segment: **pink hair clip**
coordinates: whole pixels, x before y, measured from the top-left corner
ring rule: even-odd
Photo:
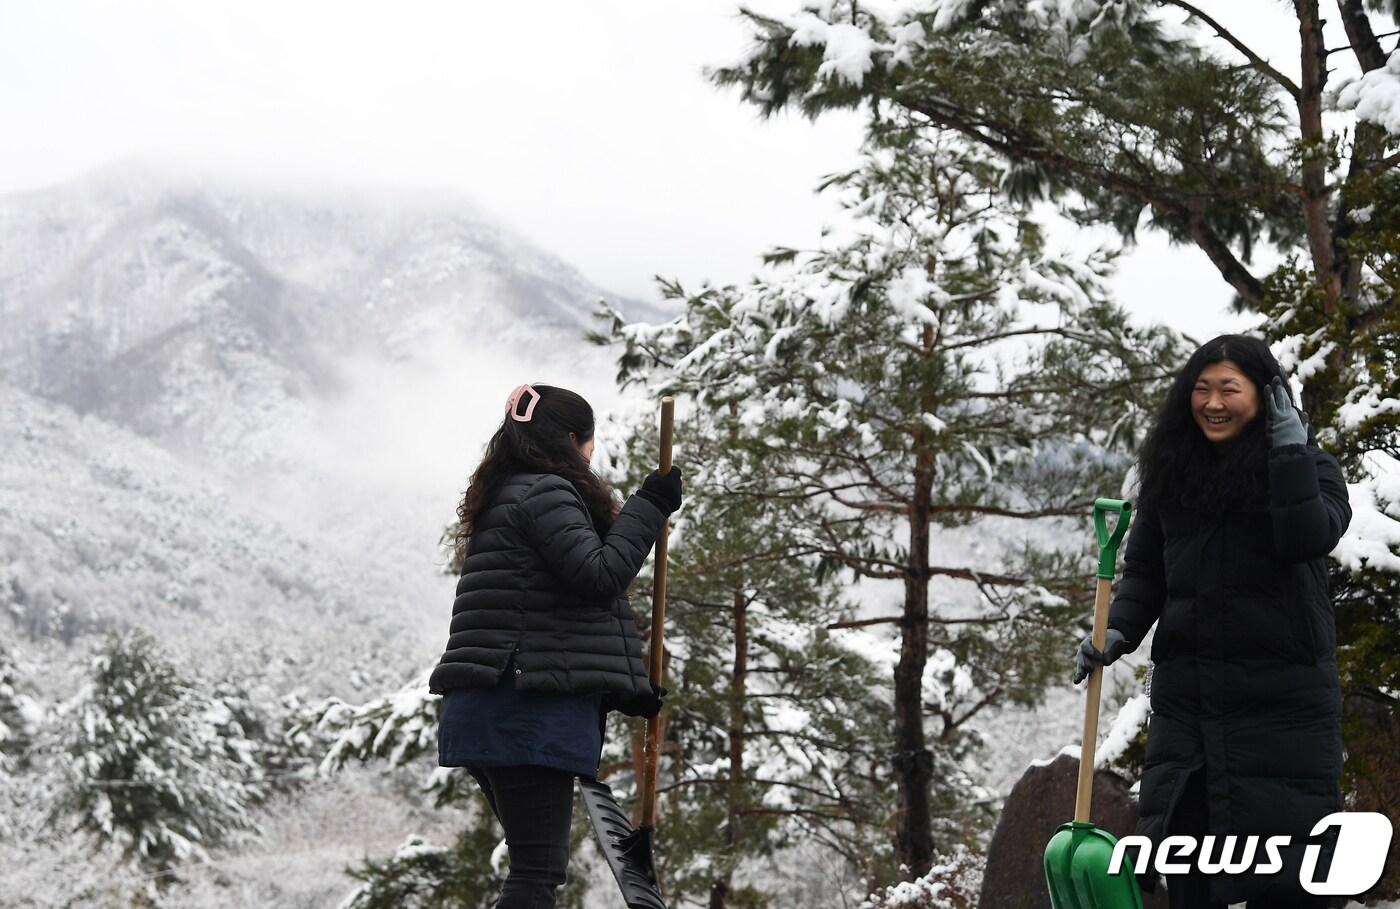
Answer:
[[[506,410],[515,421],[522,422],[529,422],[532,417],[534,408],[541,398],[540,394],[527,383],[517,386],[510,394],[506,403]],[[527,393],[532,396],[527,405],[523,416],[516,412],[517,405],[522,395]]]

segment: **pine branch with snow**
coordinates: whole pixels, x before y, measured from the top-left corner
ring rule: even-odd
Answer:
[[[382,760],[392,767],[404,766],[426,755],[436,755],[440,697],[429,692],[428,680],[432,667],[428,668],[394,692],[358,705],[348,704],[337,698],[330,698],[304,710],[293,727],[294,734],[312,737],[320,743],[322,750],[319,771],[322,775],[334,774],[350,762],[363,763]],[[423,783],[424,791],[431,794],[438,807],[465,801],[473,797],[477,787],[461,768],[434,767]]]
[[[25,692],[18,661],[12,649],[0,643],[0,776],[23,771],[30,761],[30,754],[39,725],[42,721],[42,709],[31,695]]]
[[[985,857],[980,855],[974,850],[961,845],[938,857],[928,872],[912,880],[903,881],[872,893],[860,905],[860,909],[974,909],[979,903]]]
[[[467,827],[450,847],[434,845],[415,835],[408,837],[390,857],[380,860],[368,859],[348,872],[361,883],[340,902],[338,909],[488,909],[495,904],[505,878],[506,866],[504,844],[488,815]]]

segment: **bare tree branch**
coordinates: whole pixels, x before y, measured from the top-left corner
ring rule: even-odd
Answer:
[[[902,615],[859,620],[846,621],[828,624],[824,627],[829,630],[845,629],[870,626],[880,624],[896,624],[905,622]],[[962,624],[998,624],[1008,620],[1007,616],[976,617],[958,618],[940,618],[931,616],[926,619],[931,624],[947,625]]]
[[[1296,102],[1301,96],[1300,87],[1285,75],[1272,66],[1242,41],[1213,18],[1185,0],[1164,0],[1169,4],[1185,10],[1189,15],[1199,19],[1214,30],[1216,34],[1245,56],[1250,62],[1252,67],[1268,76],[1290,94]]]
[[[1085,506],[1081,501],[1051,508],[1031,510],[1019,510],[983,505],[952,503],[931,506],[930,512],[937,513],[980,514],[1030,519],[1048,517],[1071,515],[1083,510]]]
[[[787,781],[767,780],[750,777],[745,777],[744,783],[756,786],[786,787],[809,793],[841,805],[849,805],[849,800],[846,796]],[[657,789],[658,794],[691,785],[728,785],[731,781],[725,778],[709,778],[687,777]]]
[[[1400,165],[1400,151],[1366,165],[1366,170],[1377,171],[1382,171]]]
[[[1378,35],[1372,30],[1370,20],[1364,7],[1362,0],[1338,0],[1338,7],[1342,22],[1350,44],[1334,50],[1353,49],[1363,74],[1386,66],[1387,56],[1381,47],[1379,38],[1400,32],[1392,32]]]

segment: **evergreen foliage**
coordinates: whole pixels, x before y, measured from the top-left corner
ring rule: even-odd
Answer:
[[[473,804],[472,819],[451,848],[430,845],[413,836],[393,856],[380,862],[369,859],[348,873],[362,883],[343,900],[340,909],[469,907],[493,905],[504,877],[504,869],[494,857],[503,843],[475,782],[462,768],[434,767],[422,786],[438,808],[456,804]],[[303,711],[293,727],[294,734],[322,741],[321,774],[334,774],[349,764],[385,760],[390,767],[410,766],[427,754],[435,758],[441,698],[427,690],[431,666],[394,693],[354,706],[333,697]]]
[[[351,762],[363,763],[385,759],[390,767],[406,766],[423,755],[436,755],[441,698],[428,690],[430,667],[396,691],[358,706],[347,704],[337,698],[329,698],[303,712],[293,727],[294,734],[314,737],[324,742],[320,773],[333,774]],[[476,785],[463,769],[436,767],[424,784],[425,791],[430,792],[437,807],[466,802],[478,791]]]
[[[56,813],[71,819],[75,826],[149,871],[165,872],[182,862],[208,859],[208,849],[253,829],[250,810],[263,794],[262,771],[251,742],[239,727],[234,711],[187,679],[149,636],[136,632],[109,637],[91,660],[88,680],[78,695],[61,709],[57,732],[64,782]],[[157,880],[166,885],[172,878],[165,875]]]
[[[35,810],[34,786],[27,777],[32,767],[33,748],[42,719],[42,710],[32,697],[23,692],[26,687],[15,651],[0,643],[0,841],[16,835],[25,825],[23,816]]]
[[[892,753],[885,757],[898,789],[897,859],[917,877],[933,862],[933,814],[941,819],[943,836],[958,837],[970,783],[960,765],[979,746],[968,720],[1000,704],[1037,704],[1046,685],[1062,676],[1063,656],[1081,612],[1071,601],[1086,598],[1087,517],[1093,497],[1117,489],[1170,362],[1185,353],[1170,331],[1132,329],[1103,286],[1110,256],[1058,256],[1047,248],[1042,225],[1002,193],[1008,170],[995,156],[954,137],[872,129],[863,166],[828,183],[843,193],[848,218],[836,235],[850,238],[815,251],[774,250],[770,271],[745,287],[663,288],[686,307],[682,316],[661,325],[630,324],[604,306],[611,328],[593,339],[619,344],[620,382],[688,396],[722,428],[718,435],[747,455],[719,475],[700,474],[727,500],[745,500],[769,532],[755,538],[756,553],[809,563],[816,581],[848,571],[853,579],[903,585],[903,612],[850,623],[827,617],[833,631],[884,624],[897,626]],[[930,529],[969,527],[1011,543],[1001,549],[974,538],[963,553],[931,544]],[[1067,531],[1071,545],[1040,542],[1046,534]],[[924,720],[935,721],[930,743]]]
[[[0,643],[0,775],[11,774],[23,770],[28,765],[34,737],[38,708],[33,699],[24,693],[16,661],[10,649]]]
[[[983,858],[975,852],[960,847],[937,859],[928,872],[914,880],[900,882],[872,893],[861,905],[860,909],[975,909],[979,904],[983,874]]]
[[[843,862],[856,880],[883,880],[891,874],[887,850],[881,849],[894,809],[882,768],[889,749],[888,702],[879,665],[826,627],[852,615],[833,578],[818,578],[813,557],[802,557],[784,513],[749,495],[733,495],[733,478],[760,481],[772,464],[750,447],[734,443],[736,410],[724,407],[715,412],[682,403],[676,430],[686,475],[686,504],[672,519],[668,575],[665,683],[671,691],[664,718],[661,818],[657,823],[661,876],[673,900],[706,901],[711,907],[764,905],[776,897],[761,872],[799,844],[821,843],[829,862]],[[628,486],[654,467],[659,444],[655,414],[647,411],[617,431],[627,440],[618,460]],[[628,722],[618,718],[604,755],[608,781],[623,799],[633,797],[637,748]],[[652,572],[648,567],[637,582],[633,607],[644,626],[651,612]]]
[[[498,824],[488,811],[472,812],[467,824],[450,847],[435,846],[416,835],[408,837],[393,856],[380,862],[368,859],[348,873],[362,883],[340,903],[338,909],[489,909],[496,904],[509,867],[508,851]],[[576,863],[578,854],[592,852],[582,844],[592,833],[577,802],[571,832],[571,860],[566,882],[557,892],[556,905],[561,909],[583,909],[589,875]],[[586,857],[595,863],[604,860],[594,853]]]
[[[339,909],[489,909],[495,904],[505,877],[504,870],[490,860],[499,843],[499,836],[492,826],[480,820],[464,829],[450,848],[430,845],[417,836],[408,838],[391,857],[379,862],[367,859],[361,866],[350,870],[351,876],[363,883],[340,904]]]

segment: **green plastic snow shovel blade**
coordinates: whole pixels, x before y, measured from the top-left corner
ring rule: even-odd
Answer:
[[[1088,680],[1074,820],[1059,827],[1046,848],[1044,861],[1047,883],[1053,909],[1144,909],[1137,882],[1129,865],[1112,875],[1107,873],[1116,838],[1090,823],[1091,804],[1103,666],[1095,666]],[[1092,644],[1100,650],[1104,648],[1118,547],[1127,529],[1132,507],[1130,502],[1099,497],[1094,503],[1093,515],[1099,551]],[[1111,533],[1107,525],[1108,514],[1118,514]]]
[[[1107,873],[1116,840],[1112,834],[1089,823],[1070,822],[1059,827],[1046,849],[1044,861],[1048,887],[1053,909],[1143,909],[1143,904],[1131,862],[1125,861],[1118,874]]]

